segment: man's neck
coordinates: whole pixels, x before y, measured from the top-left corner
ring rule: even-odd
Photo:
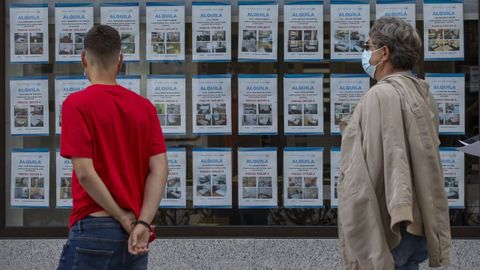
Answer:
[[[117,85],[116,78],[116,74],[110,73],[97,73],[89,75],[90,82],[93,84],[113,85]]]
[[[377,73],[376,80],[379,81],[383,79],[383,78],[387,76],[398,72],[403,72],[408,70],[398,69],[394,68],[391,64],[387,63],[384,64],[386,64],[384,68],[384,69],[377,71]]]

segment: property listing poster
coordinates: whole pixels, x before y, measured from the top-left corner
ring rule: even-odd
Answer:
[[[323,148],[292,148],[284,148],[284,171],[283,175],[284,181],[284,206],[288,208],[323,207]]]
[[[73,166],[71,160],[63,158],[57,150],[56,155],[56,208],[67,208],[72,207],[72,180]]]
[[[378,19],[385,16],[390,17],[396,17],[404,20],[411,25],[416,29],[415,21],[416,22],[415,16],[416,14],[416,5],[415,7],[416,1],[414,0],[376,0],[376,19]]]
[[[232,134],[231,93],[231,74],[225,74],[223,75],[194,75],[192,79],[192,108],[193,130],[194,134]]]
[[[50,167],[49,163],[50,159],[48,149],[14,149],[11,154],[11,193],[10,204],[14,207],[49,207],[49,171]]]
[[[139,7],[139,3],[100,3],[101,19],[101,24],[109,25],[115,28],[120,33],[122,45],[121,48],[125,62],[138,61],[140,60],[140,56],[139,52],[140,50]]]
[[[192,62],[231,62],[231,7],[229,2],[192,2]]]
[[[48,49],[48,3],[36,4],[22,4],[18,3],[10,5],[10,59],[12,63],[48,63],[49,58]]]
[[[12,77],[10,81],[10,116],[11,114],[10,125],[11,135],[43,135],[47,136],[49,133],[49,118],[48,95],[48,76],[39,76],[37,77]]]
[[[463,61],[464,57],[464,35],[463,12],[463,0],[424,0],[423,12],[424,20],[424,55],[425,61]]]
[[[445,147],[440,149],[440,155],[445,181],[445,189],[448,199],[449,207],[454,208],[465,208],[465,199],[464,162],[464,153],[456,150],[457,149]]]
[[[277,148],[264,147],[262,148],[239,148],[238,151],[238,202],[239,208],[270,208],[278,206],[277,177]]]
[[[330,114],[331,124],[330,128],[332,134],[339,134],[340,130],[339,126],[340,120],[349,115],[354,111],[361,98],[368,90],[370,86],[370,80],[367,74],[331,74],[330,85]]]
[[[166,2],[146,2],[146,61],[185,61],[185,6],[178,3]]]
[[[141,76],[139,75],[119,75],[121,76],[117,76],[116,80],[118,84],[129,90],[134,92],[140,95],[140,91],[141,85],[140,87],[141,81]]]
[[[439,113],[439,125],[440,123],[439,132],[442,134],[465,134],[465,74],[450,74],[428,73],[424,75],[426,80],[429,84],[431,93],[437,104]]]
[[[193,164],[192,168],[193,172],[193,207],[224,208],[232,208],[232,152],[230,148],[193,148]]]
[[[331,60],[338,61],[360,61],[363,50],[363,45],[367,40],[370,27],[370,7],[369,0],[358,0],[354,1],[350,0],[331,0],[331,35],[332,39],[330,48],[331,54]]]
[[[84,89],[90,85],[89,81],[86,77],[82,76],[59,76],[55,78],[55,128],[56,134],[61,134],[61,117],[62,105],[65,100],[70,94]]]
[[[330,153],[330,193],[331,207],[338,207],[338,198],[337,185],[339,180],[340,170],[341,149],[338,147],[332,147]]]
[[[314,135],[323,134],[323,74],[284,74],[284,130],[286,135],[293,134],[307,134]]]
[[[277,59],[278,35],[278,6],[276,1],[267,1],[249,2],[239,1],[239,20],[238,43],[238,58],[240,62],[275,62]]]
[[[278,103],[277,90],[277,75],[275,74],[258,75],[254,74],[239,74],[238,79],[238,106],[239,110],[238,115],[239,135],[258,134],[265,134],[274,135],[278,133],[278,114],[277,107]]]
[[[311,1],[307,2],[289,0],[285,2],[284,9],[284,58],[286,62],[304,62],[321,61],[323,57],[323,1]]]
[[[92,3],[57,3],[55,6],[55,58],[57,62],[80,62],[80,55],[83,50],[85,34],[93,27],[94,21],[94,8]]]
[[[186,149],[184,148],[168,148],[167,153],[168,166],[169,172],[165,189],[161,202],[160,207],[165,208],[186,208],[186,170],[187,166]]]
[[[186,81],[184,75],[149,75],[147,78],[147,97],[155,107],[159,118],[163,133],[173,135],[182,135],[186,134]]]

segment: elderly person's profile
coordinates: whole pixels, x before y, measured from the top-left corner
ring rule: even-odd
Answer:
[[[448,266],[451,243],[448,203],[444,188],[444,181],[439,154],[438,121],[438,112],[427,83],[413,74],[412,70],[417,64],[422,46],[421,39],[415,28],[401,19],[390,17],[383,17],[375,22],[369,33],[369,40],[365,43],[362,58],[362,65],[366,73],[377,82],[363,97],[348,121],[342,125],[342,133],[340,173],[338,185],[339,204],[338,213],[338,224],[342,255],[342,264],[344,269],[418,269],[420,263],[428,259],[430,267]]]

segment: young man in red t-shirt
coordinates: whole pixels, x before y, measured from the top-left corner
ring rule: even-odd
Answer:
[[[121,41],[119,34],[114,28],[104,25],[99,25],[92,28],[86,35],[84,41],[84,49],[81,56],[82,64],[86,75],[92,84],[84,90],[71,94],[63,103],[62,116],[61,155],[72,160],[74,170],[73,175],[73,207],[69,222],[70,234],[60,259],[59,269],[147,269],[148,257],[148,244],[154,237],[151,224],[161,200],[168,172],[165,143],[155,108],[148,100],[116,83],[116,76],[122,64]]]

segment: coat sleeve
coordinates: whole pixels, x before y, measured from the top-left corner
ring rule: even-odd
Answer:
[[[370,149],[375,149],[374,153],[378,153],[382,152],[383,160],[378,159],[378,157],[368,156],[377,163],[375,166],[383,166],[384,189],[387,209],[390,216],[390,230],[402,222],[413,223],[412,203],[413,205],[412,187],[412,176],[409,161],[408,144],[406,130],[409,124],[403,116],[404,105],[401,98],[391,85],[386,85],[379,91],[375,91],[369,100],[368,107],[377,108],[379,110],[373,110],[368,113],[372,114],[366,125],[375,126],[380,130],[381,138],[371,134],[367,131],[368,140],[367,145]],[[382,143],[381,149],[370,145],[375,143],[375,141]],[[380,116],[375,119],[375,115]]]

